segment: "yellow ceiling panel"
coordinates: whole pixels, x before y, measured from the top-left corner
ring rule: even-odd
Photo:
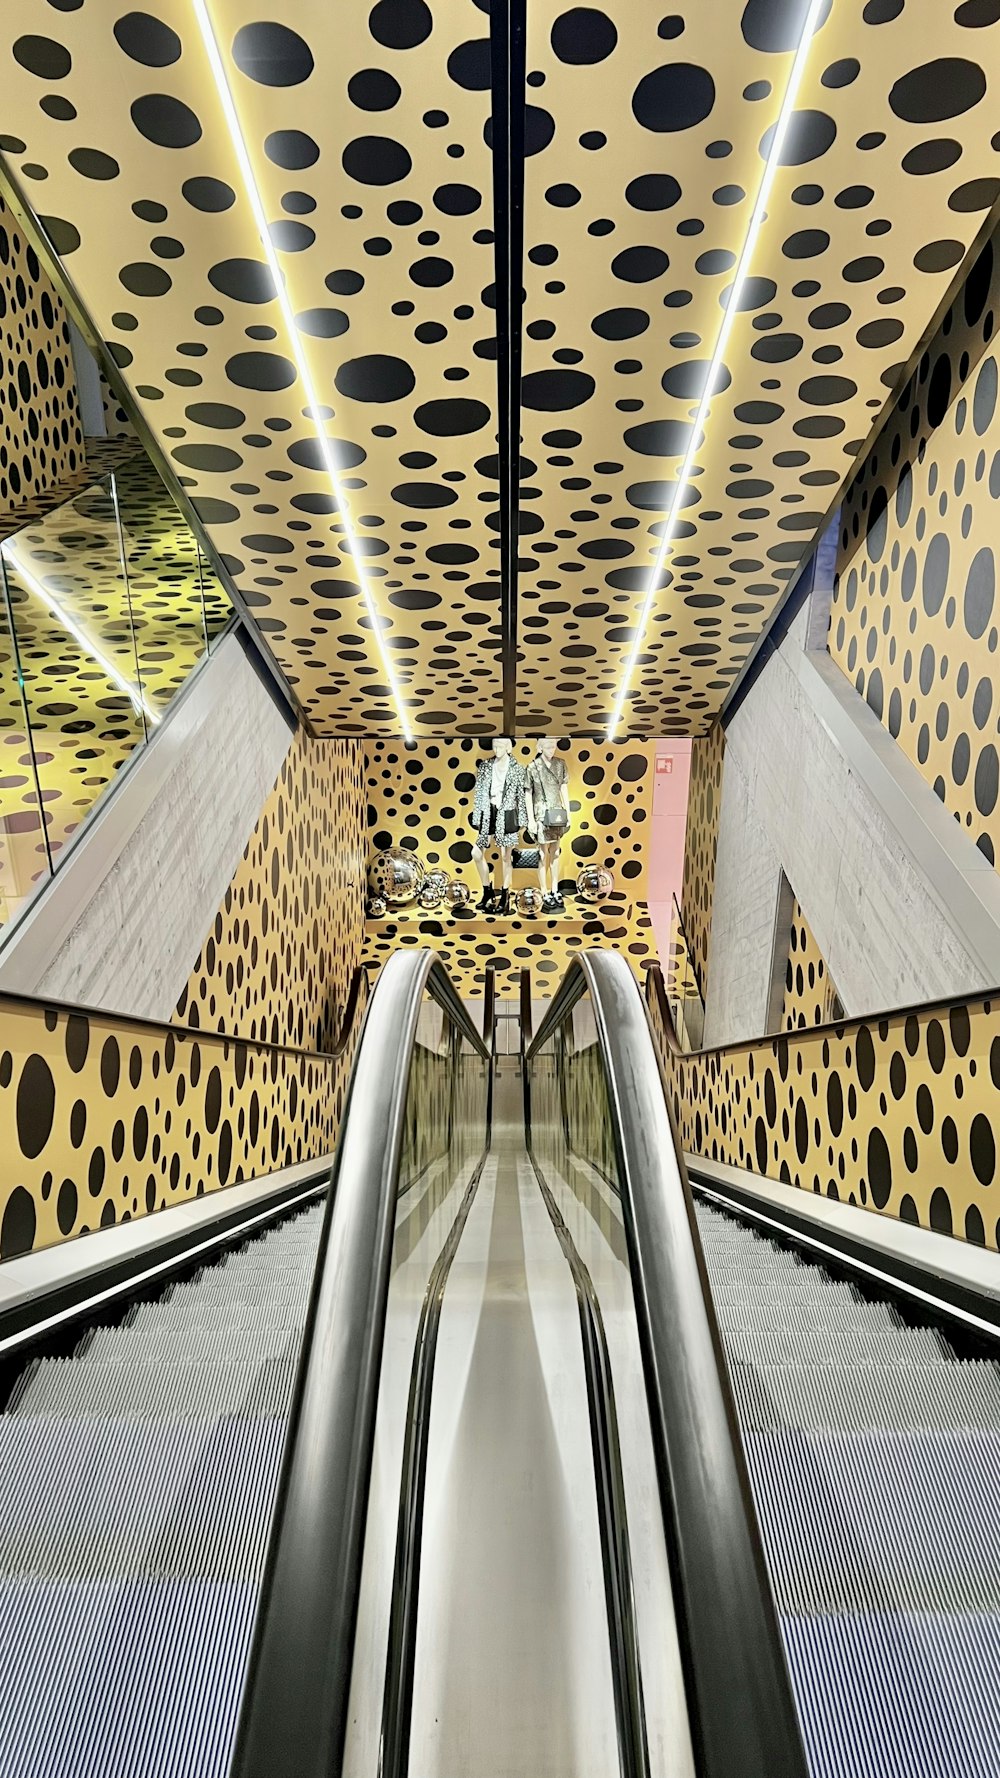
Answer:
[[[530,123],[525,196],[526,299],[522,397],[521,727],[529,729],[555,709],[567,731],[590,731],[608,722],[661,545],[663,519],[684,457],[793,60],[805,5],[762,0],[723,6],[690,0],[668,13],[611,0],[599,8],[566,8],[538,0],[529,9],[528,100],[541,113]],[[983,6],[896,0],[835,0],[823,8],[720,379],[659,583],[624,718],[633,733],[705,732],[739,671],[1000,188],[995,141],[1000,35]]]
[[[67,269],[318,732],[399,730],[359,583],[360,562],[411,721],[431,732],[488,730],[500,706],[496,422],[488,21],[470,0],[340,0],[299,0],[282,21],[264,21],[249,0],[220,0],[209,9],[270,233],[337,465],[354,551],[324,465],[197,20],[190,0],[158,0],[155,14],[104,8],[44,12],[29,0],[14,0],[3,12],[5,152],[65,258]]]

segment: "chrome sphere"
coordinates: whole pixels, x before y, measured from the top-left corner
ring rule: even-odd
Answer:
[[[432,885],[436,887],[439,897],[443,897],[451,880],[447,871],[439,867],[427,872],[427,885]]]
[[[385,917],[387,910],[387,904],[384,896],[373,896],[369,897],[367,904],[366,911],[368,917],[378,919]]]
[[[516,906],[518,913],[525,917],[534,918],[540,916],[543,911],[543,897],[541,891],[536,888],[526,888],[517,893],[516,900]]]
[[[377,852],[369,867],[369,884],[373,896],[383,896],[389,908],[396,909],[406,906],[416,899],[426,880],[426,869],[421,859],[412,851],[398,846]]]
[[[454,911],[466,907],[470,900],[470,891],[467,885],[459,879],[452,879],[448,883],[445,893],[445,900]]]
[[[599,903],[609,898],[614,888],[614,879],[612,873],[598,866],[585,866],[580,872],[576,880],[576,893],[581,900],[591,903]]]
[[[438,908],[442,899],[442,891],[440,885],[429,877],[418,893],[417,902],[420,907],[425,910],[433,910]]]

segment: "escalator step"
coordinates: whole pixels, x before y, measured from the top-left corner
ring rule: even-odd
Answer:
[[[761,1431],[746,1427],[743,1436],[770,1571],[780,1609],[797,1612],[854,1611],[1000,1611],[1000,1430],[814,1432],[792,1429]]]
[[[787,1301],[761,1301],[756,1292],[752,1296],[733,1293],[715,1301],[717,1318],[723,1330],[769,1333],[798,1329],[806,1331],[839,1328],[854,1330],[868,1328],[876,1332],[889,1332],[904,1325],[891,1306],[884,1303],[864,1301],[850,1294],[827,1291],[816,1301],[802,1300],[802,1292],[797,1292]]]
[[[0,1668],[0,1772],[29,1778],[226,1778],[231,1761],[241,1689],[257,1600],[257,1581],[139,1579],[126,1581],[36,1580],[0,1581],[0,1631],[5,1653]]]
[[[754,1429],[805,1428],[812,1430],[869,1430],[976,1429],[988,1424],[1000,1425],[1000,1372],[994,1364],[965,1361],[919,1369],[915,1367],[842,1367],[827,1365],[807,1369],[784,1365],[765,1367],[737,1362],[730,1366],[741,1425]]]
[[[226,1329],[179,1326],[99,1329],[82,1344],[73,1361],[84,1367],[138,1363],[157,1364],[184,1362],[241,1360],[248,1364],[269,1358],[281,1358],[298,1349],[301,1339],[301,1325],[269,1327],[266,1315],[259,1315],[257,1327],[241,1326]]]
[[[86,1365],[71,1359],[41,1360],[19,1392],[17,1415],[114,1420],[129,1418],[171,1420],[186,1416],[250,1416],[261,1418],[287,1414],[298,1360],[297,1339],[286,1355],[252,1363],[238,1356],[216,1364],[174,1361],[166,1363],[151,1356],[146,1362]]]
[[[258,1570],[283,1445],[284,1423],[277,1415],[259,1419],[117,1421],[38,1417],[0,1421],[0,1576],[83,1578],[190,1574],[241,1579]]]
[[[788,1365],[929,1366],[947,1365],[954,1360],[953,1350],[943,1336],[931,1328],[896,1327],[880,1331],[864,1328],[789,1329],[784,1332],[730,1331],[725,1336],[726,1355],[745,1364],[757,1363],[763,1366]]]

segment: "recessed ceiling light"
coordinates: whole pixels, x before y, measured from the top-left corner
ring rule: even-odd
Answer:
[[[331,486],[357,578],[378,645],[381,662],[405,739],[413,737],[397,679],[388,653],[382,619],[371,592],[363,558],[357,546],[334,455],[333,445],[318,420],[324,406],[319,400],[279,264],[228,77],[206,0],[191,0],[204,47],[268,267],[302,389],[306,396],[306,413],[313,423],[321,457]]]
[[[711,400],[752,260],[757,239],[766,216],[766,209],[807,61],[808,54],[824,0],[807,0],[803,27],[776,124],[746,236],[730,289],[701,398],[692,425],[690,442],[678,476],[663,525],[662,540],[651,573],[617,697],[607,729],[607,739],[612,740],[620,724],[636,663],[640,654],[661,571],[672,547],[673,531],[709,414]]]

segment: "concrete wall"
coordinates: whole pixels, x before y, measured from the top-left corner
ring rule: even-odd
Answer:
[[[153,1019],[171,1019],[193,964],[234,876],[261,809],[272,790],[293,738],[287,721],[233,634],[194,678],[154,740],[96,814],[66,862],[0,952],[0,991],[34,994]]]
[[[711,938],[706,1043],[717,1044],[760,1034],[765,1027],[780,873],[783,868],[849,1013],[877,1011],[992,987],[1000,980],[1000,890],[996,873],[826,654],[808,650],[811,614],[807,603],[727,727]]]

